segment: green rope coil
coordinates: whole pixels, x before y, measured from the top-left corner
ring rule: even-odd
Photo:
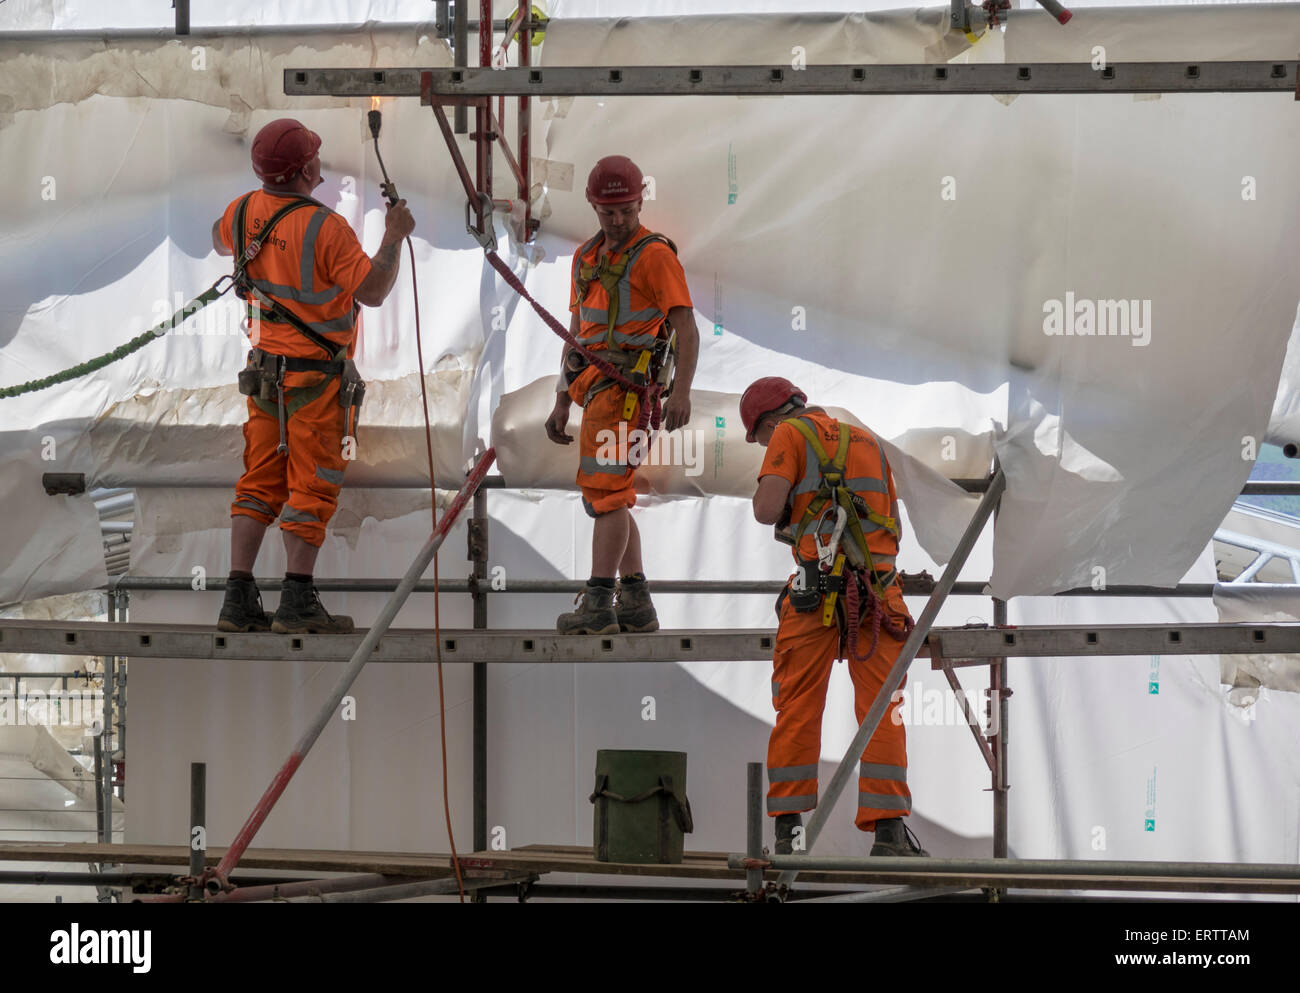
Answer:
[[[159,338],[217,299],[230,289],[230,284],[223,289],[218,289],[223,280],[231,280],[231,276],[223,276],[202,294],[182,307],[171,316],[112,351],[49,376],[10,387],[0,388],[0,399],[13,397],[42,390],[57,384],[79,378],[128,356],[141,349],[150,342]]]

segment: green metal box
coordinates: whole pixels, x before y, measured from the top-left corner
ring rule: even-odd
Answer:
[[[608,862],[677,864],[682,861],[685,833],[693,832],[693,820],[685,790],[687,755],[681,752],[630,750],[598,750],[594,790],[589,800],[594,804],[594,855],[597,860]]]

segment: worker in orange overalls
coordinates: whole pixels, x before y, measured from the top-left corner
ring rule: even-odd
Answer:
[[[776,819],[776,854],[790,854],[802,826],[801,813],[817,806],[822,717],[831,669],[838,657],[846,657],[855,691],[855,714],[861,724],[899,654],[912,622],[902,595],[895,566],[899,545],[898,509],[894,483],[883,448],[872,432],[838,422],[819,407],[807,407],[807,395],[782,377],[755,380],[743,394],[740,407],[748,443],[757,441],[766,448],[752,507],[758,522],[777,525],[779,538],[792,542],[797,568],[778,600],[779,627],[774,654],[772,693],[777,718],[769,739],[767,813]],[[926,855],[902,820],[910,812],[905,735],[896,695],[861,756],[856,826],[876,833],[871,855]]]
[[[236,257],[236,289],[248,302],[252,350],[240,379],[241,392],[248,395],[243,474],[238,482],[232,509],[231,570],[217,627],[226,631],[274,631],[284,633],[345,633],[354,630],[350,617],[329,615],[321,603],[312,579],[315,561],[336,504],[347,461],[355,457],[355,425],[362,387],[353,362],[361,305],[379,306],[393,287],[399,266],[401,242],[415,225],[404,200],[389,206],[381,247],[368,258],[345,219],[309,195],[321,184],[320,137],[294,119],[277,119],[261,129],[252,143],[252,165],[263,187],[232,202],[212,228],[212,242],[218,254]],[[278,518],[286,552],[287,570],[275,618],[266,615],[251,571],[267,527]]]
[[[601,230],[574,254],[571,284],[571,332],[586,349],[596,352],[634,381],[653,382],[670,359],[675,335],[676,371],[671,393],[663,406],[664,428],[670,432],[685,426],[690,418],[690,389],[696,365],[699,338],[685,276],[672,241],[641,226],[643,176],[637,165],[622,155],[599,159],[589,176],[586,193]],[[638,397],[589,363],[582,353],[566,346],[553,410],[544,424],[549,439],[565,445],[574,440],[566,431],[572,402],[583,406],[578,481],[587,513],[594,518],[591,575],[579,598],[580,608],[557,618],[557,631],[573,635],[657,630],[658,621],[644,575],[640,533],[629,509],[636,504],[635,471],[650,440],[636,434],[640,407]],[[621,577],[615,602],[615,573]]]

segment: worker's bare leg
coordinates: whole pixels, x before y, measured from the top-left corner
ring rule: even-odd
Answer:
[[[253,569],[267,526],[255,518],[241,514],[232,516],[231,559],[231,569],[236,572],[251,573]]]
[[[621,580],[619,584],[616,610],[621,632],[646,632],[658,630],[659,623],[644,575],[641,541],[635,520],[629,512],[629,534],[625,550],[619,565]]]
[[[286,572],[296,574],[311,575],[319,552],[319,547],[310,544],[302,538],[287,530],[281,529],[287,559]]]
[[[626,576],[643,573],[642,551],[640,535],[636,522],[629,511],[624,511],[628,521],[628,536],[625,551],[619,563],[619,575]]]
[[[625,506],[597,516],[595,525],[591,531],[591,574],[596,577],[614,579],[615,572],[628,550],[629,539],[637,527],[632,522],[632,514]],[[641,558],[641,540],[638,536],[636,546],[636,556],[638,563]]]

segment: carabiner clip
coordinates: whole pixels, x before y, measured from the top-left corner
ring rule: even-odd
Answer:
[[[833,564],[847,519],[847,514],[843,506],[835,505],[836,521],[829,542],[822,544],[820,530],[814,532],[814,541],[820,566],[824,569],[829,567]],[[818,522],[818,530],[821,525],[821,518]]]

